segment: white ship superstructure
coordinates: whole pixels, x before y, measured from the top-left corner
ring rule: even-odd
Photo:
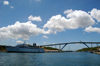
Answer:
[[[21,44],[14,47],[10,46],[7,46],[6,48],[7,52],[11,52],[24,53],[43,53],[44,51],[44,49],[39,47],[38,45],[37,47],[35,42],[33,45],[34,46],[27,44]]]

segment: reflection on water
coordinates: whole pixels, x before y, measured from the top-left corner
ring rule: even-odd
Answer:
[[[65,53],[0,53],[0,66],[100,66],[100,55],[93,54],[84,52],[67,52]]]

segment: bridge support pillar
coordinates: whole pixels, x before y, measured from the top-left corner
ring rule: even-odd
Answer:
[[[87,48],[91,48],[85,43],[83,43],[86,47],[87,45]]]
[[[67,45],[69,44],[66,43],[61,49],[61,50]]]

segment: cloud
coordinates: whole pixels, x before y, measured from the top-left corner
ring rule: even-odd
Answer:
[[[23,44],[24,42],[20,40],[16,41],[17,44]]]
[[[9,1],[3,1],[4,6],[5,5],[9,5]]]
[[[28,37],[35,36],[40,34],[44,34],[44,30],[40,28],[36,27],[38,26],[34,24],[30,21],[23,23],[22,23],[18,21],[13,25],[9,25],[6,27],[4,27],[0,28],[0,39],[4,38],[5,39],[9,38],[13,39],[17,39],[21,38],[22,39],[27,40],[30,38]]]
[[[100,33],[100,28],[90,26],[84,29],[86,30],[84,31],[89,32],[95,32]]]
[[[100,10],[99,10],[95,8],[94,8],[89,12],[92,17],[98,21],[96,22],[100,22]],[[100,33],[100,28],[96,27],[88,26],[90,27],[86,27],[84,31],[89,32],[95,32]]]
[[[99,10],[95,8],[93,9],[92,9],[90,13],[93,18],[95,18],[99,23],[100,21],[100,10]]]
[[[63,12],[66,14],[66,17],[65,17],[61,15],[56,15],[51,17],[43,27],[45,28],[43,29],[47,28],[49,30],[47,32],[48,34],[53,33],[64,31],[66,29],[73,29],[84,28],[88,26],[91,26],[95,24],[95,22],[91,16],[86,12],[81,10],[73,10],[75,11],[70,10],[67,10]]]
[[[73,12],[73,10],[71,9],[67,10],[66,11],[65,9],[64,14],[68,14]]]
[[[28,20],[33,21],[42,21],[41,17],[39,16],[32,16],[31,14],[28,18]]]
[[[9,1],[3,1],[4,6],[5,5],[7,5],[11,8],[14,8],[14,6],[10,6],[10,5]]]
[[[64,23],[68,20],[66,18],[61,16],[62,15],[55,15],[57,16],[52,16],[43,27],[46,28],[48,28],[48,31],[46,32],[50,33],[54,33],[63,31],[65,27],[63,27],[67,25]]]
[[[8,27],[4,27],[0,28],[0,39],[5,39],[9,38],[14,39],[21,39],[28,40],[31,36],[35,36],[38,35],[43,34],[43,38],[49,38],[45,35],[53,33],[56,34],[57,32],[61,32],[67,30],[82,28],[86,28],[85,29],[84,31],[89,32],[96,32],[100,33],[100,28],[95,27],[91,27],[95,24],[95,20],[93,20],[98,18],[94,17],[94,15],[91,15],[95,12],[92,13],[92,12],[94,9],[91,10],[91,12],[87,12],[80,10],[73,10],[71,9],[69,10],[64,11],[65,16],[60,15],[60,14],[52,16],[47,22],[47,23],[43,25],[43,28],[41,28],[37,27],[37,25],[32,23],[32,21],[41,21],[43,20],[39,17],[41,16],[34,16],[30,15],[28,18],[29,21],[25,22],[20,22],[18,21],[14,23],[16,24],[11,25],[6,26]],[[99,11],[98,9],[97,13]]]
[[[48,39],[48,36],[45,35],[42,37]]]
[[[72,12],[71,12],[66,15],[68,19],[70,24],[69,24],[73,29],[82,28],[92,25],[96,24],[95,23],[95,22],[91,16],[86,12],[81,10],[76,10]]]

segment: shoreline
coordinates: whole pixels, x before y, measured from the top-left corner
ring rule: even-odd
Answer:
[[[92,53],[100,55],[100,52],[92,52]]]

